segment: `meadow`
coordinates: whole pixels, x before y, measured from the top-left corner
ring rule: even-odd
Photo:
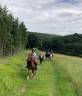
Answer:
[[[28,51],[24,51],[22,52],[21,52],[16,55],[8,57],[2,58],[4,57],[0,57],[0,96],[82,96],[82,73],[81,75],[82,69],[82,58],[75,57],[69,56],[58,54],[54,54],[54,58],[51,60],[45,60],[41,66],[38,60],[38,69],[35,77],[31,79],[28,80],[26,79],[27,75],[27,71],[25,67],[26,67],[26,58]]]

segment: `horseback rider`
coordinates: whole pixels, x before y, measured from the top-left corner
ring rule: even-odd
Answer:
[[[45,55],[43,49],[40,51],[39,60],[40,58],[40,65],[44,59]]]
[[[37,56],[35,50],[35,48],[32,48],[32,52],[28,54],[28,56],[26,60],[27,62],[27,68],[31,67],[32,66],[28,64],[30,64],[35,65],[33,64],[37,65]]]
[[[37,50],[34,48],[32,49],[31,58],[32,64],[36,63],[35,64],[37,63],[37,55],[35,51]]]
[[[41,58],[44,58],[44,51],[42,49],[40,53]]]
[[[26,68],[28,68],[28,76],[30,74],[29,71],[32,70],[32,74],[33,76],[36,72],[37,68],[37,56],[35,51],[35,47],[34,49],[33,47],[31,53],[29,53],[27,59],[26,58],[27,64]],[[29,79],[29,76],[28,77]]]

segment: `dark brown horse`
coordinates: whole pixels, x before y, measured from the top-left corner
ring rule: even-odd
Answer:
[[[27,61],[27,65],[26,68],[28,68],[28,75],[27,79],[32,78],[36,73],[37,67],[37,63],[33,61]]]
[[[46,59],[48,59],[49,57],[49,59],[53,58],[53,53],[49,52],[45,54]]]
[[[51,53],[46,53],[45,55],[46,59],[51,57],[50,54]]]

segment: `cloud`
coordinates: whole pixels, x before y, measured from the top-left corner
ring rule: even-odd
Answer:
[[[13,0],[15,1],[11,0],[10,1],[8,0],[0,0],[0,3],[2,6],[6,5],[10,11],[11,12],[12,12],[14,16],[19,18],[20,20],[25,22],[26,26],[32,31],[49,33],[56,34],[64,35],[68,34],[72,34],[77,32],[78,33],[82,33],[82,27],[81,29],[82,23],[82,0],[27,0],[29,1],[25,0]]]

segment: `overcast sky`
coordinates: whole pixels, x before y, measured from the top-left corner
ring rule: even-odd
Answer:
[[[0,4],[3,6],[4,5],[6,5],[10,11],[11,12],[12,12],[14,16],[18,17],[22,22],[23,20],[30,31],[39,32],[49,33],[54,34],[63,35],[77,33],[82,33],[82,0],[0,0]]]

